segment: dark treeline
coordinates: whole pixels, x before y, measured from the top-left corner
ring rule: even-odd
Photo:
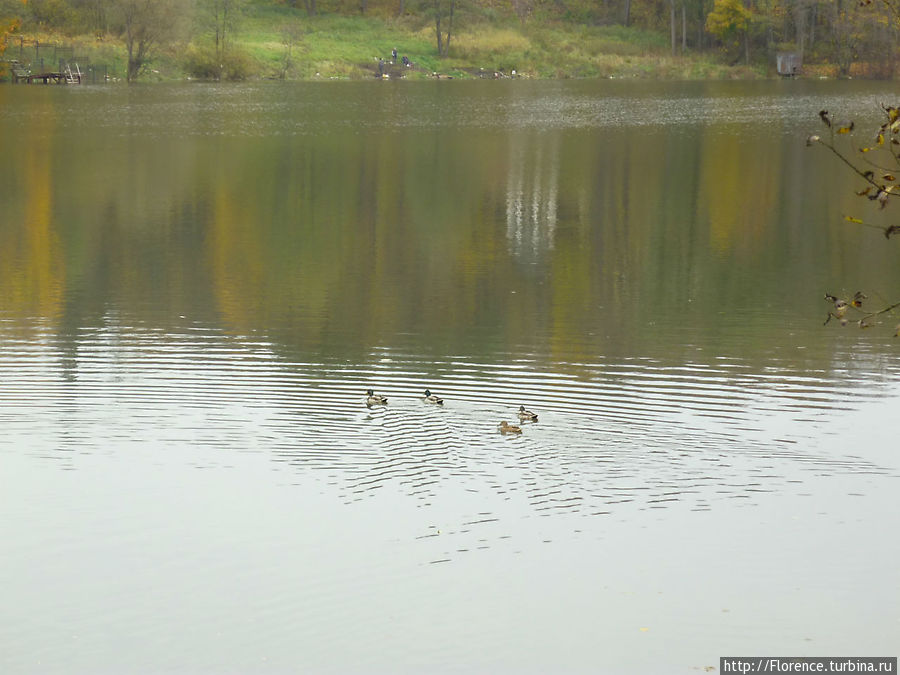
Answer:
[[[734,65],[771,61],[776,51],[793,51],[806,62],[829,63],[838,76],[893,77],[896,66],[900,18],[895,0],[635,0],[29,0],[0,0],[0,36],[12,29],[94,35],[122,39],[128,53],[128,79],[134,79],[159,45],[175,42],[204,44],[209,62],[223,68],[234,33],[244,17],[262,12],[276,13],[299,20],[323,15],[377,18],[402,21],[414,31],[427,26],[433,33],[433,43],[438,57],[450,57],[457,32],[481,24],[504,23],[521,32],[548,21],[575,26],[618,26],[663,34],[672,55],[705,52],[718,54],[723,62]]]

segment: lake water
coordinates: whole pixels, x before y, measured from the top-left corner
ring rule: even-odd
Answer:
[[[822,108],[857,120],[860,145],[879,121],[879,103],[896,103],[893,85],[849,82],[688,83],[455,81],[93,87],[0,86],[0,579],[0,670],[4,673],[691,673],[718,666],[720,655],[897,656],[900,639],[900,462],[896,437],[900,379],[895,314],[866,331],[829,321],[824,294],[865,290],[874,309],[900,300],[899,241],[844,221],[845,213],[888,225],[898,216],[857,197],[851,174],[822,148],[804,146]],[[522,404],[540,414],[515,437],[497,433]],[[366,407],[368,388],[390,397],[387,406]],[[446,399],[442,408],[420,400],[426,387]]]

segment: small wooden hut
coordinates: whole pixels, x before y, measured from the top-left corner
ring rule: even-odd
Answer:
[[[797,77],[800,73],[802,63],[802,59],[800,54],[796,52],[778,52],[776,55],[776,67],[779,75],[787,77]]]

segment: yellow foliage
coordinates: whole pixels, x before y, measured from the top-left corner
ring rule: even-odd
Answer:
[[[19,27],[20,23],[18,19],[4,19],[0,18],[0,55],[5,51],[7,45],[6,41],[6,37],[13,32]]]
[[[751,13],[740,0],[715,0],[713,10],[707,17],[706,30],[724,42],[731,40],[748,29],[750,21]]]
[[[20,20],[13,18],[8,18],[0,17],[0,55],[4,52],[7,46],[6,41],[7,36],[17,30],[20,25]],[[23,6],[27,4],[27,0],[21,0]]]

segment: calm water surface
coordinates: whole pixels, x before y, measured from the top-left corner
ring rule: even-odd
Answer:
[[[900,470],[895,433],[900,394],[895,315],[868,331],[828,324],[823,294],[865,290],[876,304],[898,300],[897,243],[844,222],[846,212],[892,223],[854,195],[852,180],[822,149],[804,147],[821,108],[871,125],[896,92],[872,83],[331,82],[282,85],[111,87],[0,87],[0,541],[4,597],[0,607],[0,672],[9,673],[563,672],[618,673],[702,672],[726,655],[896,655],[900,639]],[[496,431],[523,404],[541,415],[514,438]],[[391,398],[386,408],[363,405],[368,387]],[[420,400],[426,387],[446,398],[440,409]]]

